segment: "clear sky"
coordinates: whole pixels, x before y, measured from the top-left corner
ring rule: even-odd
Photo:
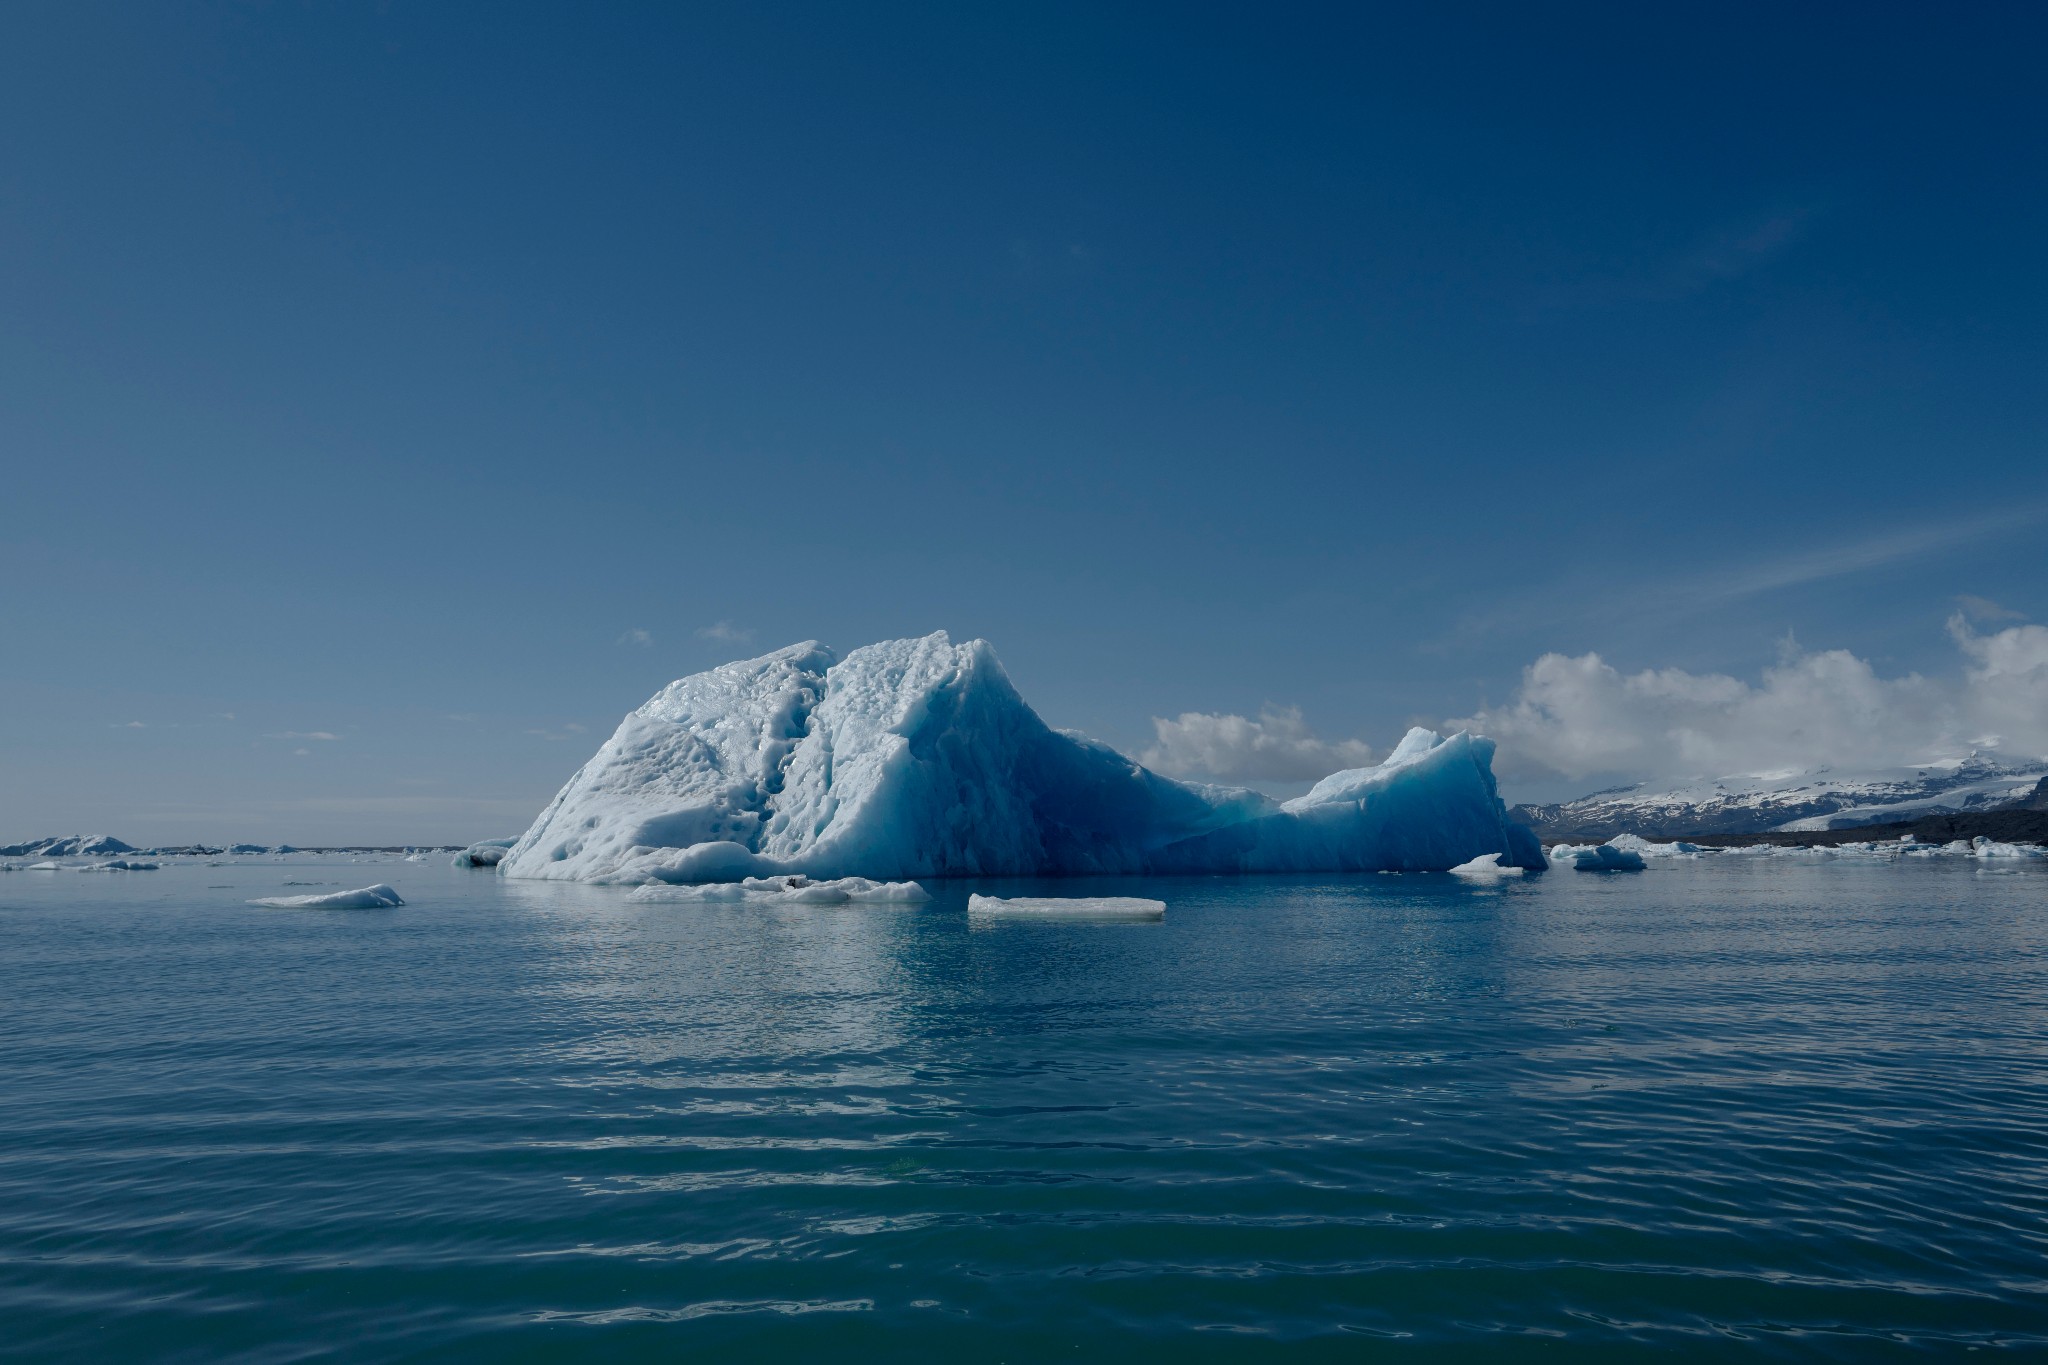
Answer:
[[[1174,740],[1154,718],[1242,716],[1318,753],[1384,752],[1407,723],[1504,712],[1546,652],[1773,686],[1764,672],[1806,652],[1959,689],[1982,641],[2048,614],[2048,175],[2047,10],[2031,5],[1702,6],[122,4],[16,2],[0,23],[0,840],[100,828],[130,839],[461,840],[516,832],[624,713],[673,676],[809,637],[841,647],[938,628],[990,639],[1041,714],[1137,752]],[[1593,771],[1502,756],[1511,795],[1566,795]],[[1280,783],[1292,766],[1237,762],[1235,776]]]

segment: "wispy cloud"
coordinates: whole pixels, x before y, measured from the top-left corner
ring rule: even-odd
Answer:
[[[629,646],[648,647],[653,643],[653,637],[650,631],[643,628],[633,628],[621,633],[616,643],[622,646]]]
[[[586,733],[586,727],[576,722],[567,722],[560,731],[553,731],[543,728],[531,728],[524,730],[525,734],[551,741],[564,741]]]
[[[751,643],[755,634],[753,629],[736,627],[730,621],[721,620],[711,625],[700,628],[694,632],[698,638],[712,642],[734,644],[744,644]]]
[[[1958,594],[1955,600],[1966,615],[1977,621],[2026,620],[2026,614],[2006,607],[1990,599],[1972,594]]]
[[[1726,607],[1776,592],[1891,567],[1961,546],[1985,542],[2048,522],[2048,504],[2032,504],[1996,513],[1896,528],[1862,538],[1654,577],[1630,573],[1631,591],[1619,596],[1612,591],[1615,566],[1534,582],[1493,599],[1484,610],[1464,614],[1442,636],[1419,646],[1427,652],[1487,639],[1530,620],[1608,626],[1649,617],[1675,619]]]
[[[1675,585],[1677,592],[1703,606],[1718,605],[1787,588],[1847,576],[1903,562],[1957,546],[2048,521],[2048,506],[2037,505],[1928,525],[1899,528],[1874,536],[1795,553],[1762,563],[1704,575],[1687,584]]]
[[[483,719],[478,713],[448,713],[444,718],[450,721],[461,723],[475,723]]]
[[[298,731],[286,731],[267,734],[268,738],[330,742],[338,741],[341,737],[334,733],[323,731],[302,732]]]
[[[133,720],[125,723],[114,723],[108,728],[141,729],[147,728],[144,722],[137,720]]]

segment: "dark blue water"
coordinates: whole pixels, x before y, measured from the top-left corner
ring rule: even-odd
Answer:
[[[1987,873],[1965,859],[1902,865],[1710,861],[1625,877],[1563,873],[1489,892],[1439,877],[1112,882],[1096,888],[1168,900],[1164,925],[968,923],[961,884],[920,909],[635,905],[619,890],[534,886],[434,865],[290,862],[119,875],[0,874],[0,1353],[53,1360],[678,1359],[1193,1360],[1286,1354],[1349,1359],[1883,1358],[2048,1348],[2048,868]],[[411,903],[391,912],[287,912],[241,905],[290,881],[395,882]]]

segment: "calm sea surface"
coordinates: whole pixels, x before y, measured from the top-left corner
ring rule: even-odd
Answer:
[[[1964,859],[1891,864],[1716,860],[1607,877],[1565,872],[1489,891],[1442,876],[1039,883],[1034,890],[1157,895],[1172,906],[1165,924],[969,924],[967,891],[1023,892],[1026,883],[935,884],[936,902],[911,909],[633,904],[622,891],[512,882],[430,863],[261,859],[140,874],[0,873],[0,1356],[116,1360],[492,1359],[946,1360],[1359,1359],[1895,1358],[2048,1351],[2048,864],[1993,872]],[[246,897],[394,883],[410,904],[373,913],[263,910]]]

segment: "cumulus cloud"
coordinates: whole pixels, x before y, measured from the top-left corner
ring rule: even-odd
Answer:
[[[1446,723],[1493,736],[1500,744],[1497,768],[1506,777],[1619,777],[1648,780],[1838,768],[1909,766],[1988,749],[2014,759],[2048,756],[2048,628],[2027,624],[1980,636],[1959,613],[1948,624],[1966,664],[1959,678],[1881,677],[1869,662],[1843,650],[1808,653],[1788,643],[1781,661],[1753,683],[1727,675],[1658,668],[1625,675],[1597,655],[1546,654],[1526,669],[1512,702]]]
[[[1311,732],[1298,707],[1267,707],[1256,720],[1233,714],[1184,713],[1175,719],[1154,718],[1155,744],[1139,755],[1144,765],[1169,775],[1206,777],[1224,781],[1304,781],[1317,779],[1337,770],[1363,766],[1371,761],[1370,747],[1358,740],[1324,741]]]
[[[698,638],[718,643],[739,644],[750,643],[754,638],[755,632],[751,629],[738,628],[728,621],[720,620],[712,625],[696,629],[695,634]]]
[[[650,631],[643,628],[633,628],[626,631],[618,638],[617,643],[622,646],[629,645],[644,647],[650,646],[653,642],[653,637]]]

